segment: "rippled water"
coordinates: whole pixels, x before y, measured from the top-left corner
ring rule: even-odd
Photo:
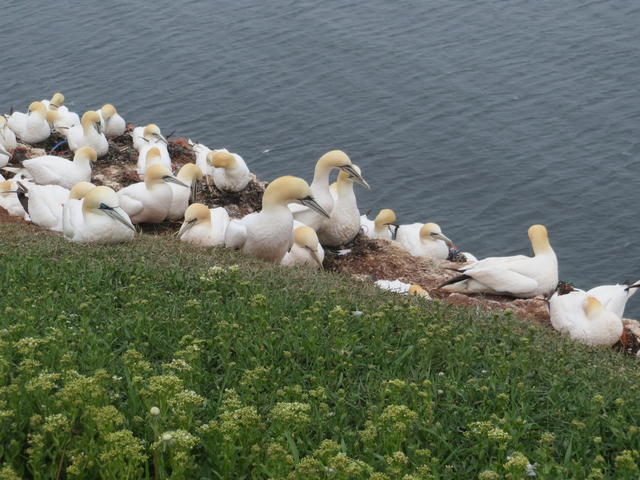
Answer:
[[[71,108],[80,111],[112,101],[129,122],[157,122],[165,133],[176,132],[212,146],[224,146],[241,153],[258,176],[268,180],[287,172],[311,179],[314,162],[327,149],[343,148],[361,168],[374,189],[358,192],[362,210],[393,207],[402,222],[436,221],[459,246],[480,256],[510,254],[528,249],[527,226],[538,222],[547,224],[560,261],[560,277],[583,286],[640,278],[639,172],[640,168],[640,3],[607,1],[435,0],[346,2],[285,1],[147,2],[129,0],[80,5],[75,2],[9,2],[0,19],[0,36],[4,41],[0,109],[23,108],[32,100],[63,90]],[[628,313],[640,315],[640,297]]]

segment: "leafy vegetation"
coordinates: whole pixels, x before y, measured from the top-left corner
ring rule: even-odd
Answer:
[[[588,349],[559,338],[550,328],[520,320],[507,313],[491,315],[389,294],[343,276],[271,266],[222,249],[197,249],[168,237],[143,236],[131,244],[112,246],[79,246],[25,225],[0,224],[0,479],[32,478],[179,479],[255,478],[292,479],[519,479],[535,473],[538,478],[639,478],[640,441],[638,397],[640,375],[636,361],[606,349]]]

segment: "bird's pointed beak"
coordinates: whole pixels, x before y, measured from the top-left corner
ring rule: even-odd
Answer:
[[[449,246],[453,245],[453,243],[448,237],[441,233],[438,233],[433,236],[442,240]]]
[[[395,241],[397,237],[397,233],[400,226],[401,225],[393,223],[389,223],[387,224],[386,224],[389,231],[391,235],[391,240]]]
[[[323,270],[324,268],[322,262],[319,257],[317,251],[307,246],[306,248],[308,249],[312,257],[319,266],[319,268]]]
[[[180,180],[173,176],[165,175],[167,176],[162,177],[162,180],[167,183],[174,183],[174,184],[182,186],[186,188],[190,188],[190,186],[181,181]]]
[[[300,203],[310,208],[319,214],[328,218],[331,216],[310,196],[304,198],[299,200]]]
[[[102,127],[101,122],[95,122],[94,125],[99,135],[100,134],[102,133]]]
[[[348,174],[350,179],[355,182],[368,189],[370,189],[369,185],[360,174],[354,169],[352,165],[346,165],[340,168]]]
[[[167,145],[168,145],[168,141],[162,134],[158,134],[158,138],[162,141]]]
[[[197,218],[196,220],[194,217],[194,219],[187,221],[184,222],[179,230],[176,235],[180,237],[183,235],[193,227],[196,223]]]
[[[114,208],[104,204],[105,203],[100,203],[99,209],[107,215],[119,222],[128,228],[135,232],[136,230],[134,226],[119,212]]]
[[[627,286],[625,290],[628,291],[632,289],[639,288],[640,288],[640,282],[638,283],[637,283]]]

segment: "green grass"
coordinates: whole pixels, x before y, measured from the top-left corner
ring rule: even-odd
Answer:
[[[125,246],[78,246],[25,225],[0,225],[0,478],[208,479],[275,478],[306,479],[461,479],[526,478],[526,463],[534,464],[538,478],[637,478],[640,441],[639,374],[636,361],[606,349],[588,349],[559,338],[549,327],[529,323],[507,314],[490,315],[381,292],[344,276],[275,267],[220,249],[201,249],[182,244],[172,238],[144,236]]]

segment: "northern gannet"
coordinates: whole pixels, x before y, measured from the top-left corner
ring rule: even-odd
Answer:
[[[153,165],[146,171],[144,182],[135,183],[117,192],[120,199],[120,206],[129,216],[133,223],[160,223],[166,219],[172,201],[172,191],[168,183],[176,183],[188,190],[190,188],[175,177],[168,168],[162,165]]]
[[[72,236],[65,235],[70,241],[81,243],[114,243],[128,241],[134,238],[135,228],[126,212],[119,206],[119,197],[111,188],[104,186],[98,186],[88,192],[82,201],[81,216],[75,216],[71,218]]]
[[[623,330],[622,318],[615,313],[605,308],[597,298],[579,290],[575,290],[562,296],[556,293],[549,299],[550,317],[552,326],[561,333],[567,334],[573,339],[581,343],[592,346],[603,345],[613,345],[619,340]]]
[[[202,172],[199,167],[192,163],[187,163],[181,167],[176,176],[176,178],[188,186],[189,190],[176,184],[168,184],[172,190],[172,199],[170,209],[166,219],[170,220],[177,220],[183,218],[185,211],[189,204],[190,198],[195,198],[196,181],[202,180],[203,176]]]
[[[0,168],[1,168],[7,165],[11,156],[12,156],[10,152],[6,150],[4,146],[0,143]]]
[[[98,115],[100,116],[102,129],[107,137],[117,137],[124,134],[126,127],[125,121],[118,113],[115,107],[111,104],[104,104],[98,111]]]
[[[484,259],[467,266],[455,270],[462,274],[439,285],[446,291],[471,294],[476,293],[484,293],[500,295],[506,295],[522,298],[530,298],[540,295],[548,294],[555,289],[558,283],[558,265],[556,256],[549,242],[547,229],[541,225],[534,225],[529,228],[528,233],[534,253],[533,257],[521,255],[506,257],[492,257]]]
[[[323,269],[324,251],[320,243],[316,232],[310,227],[304,225],[294,228],[294,242],[289,251],[284,256],[281,261],[281,265],[286,266],[306,265],[315,268]]]
[[[51,111],[52,110],[57,110],[64,105],[65,98],[63,94],[57,91],[51,98],[50,100],[46,99],[41,100],[41,103],[45,106],[47,110]]]
[[[167,146],[168,142],[161,132],[159,128],[156,124],[149,124],[144,127],[137,127],[133,130],[132,137],[133,145],[136,150],[140,152],[146,145],[162,142]]]
[[[218,207],[210,209],[205,205],[198,203],[194,203],[188,207],[184,213],[184,221],[178,233],[180,240],[202,246],[222,246],[225,242],[225,233],[230,220],[228,213],[223,207]]]
[[[623,318],[626,304],[628,299],[637,292],[640,287],[640,281],[633,284],[604,285],[592,288],[585,293],[588,295],[596,298],[601,302],[603,306],[617,315],[618,317]]]
[[[14,151],[17,146],[17,142],[16,137],[14,132],[9,128],[7,120],[4,116],[0,115],[0,146],[4,147],[5,150],[10,153]]]
[[[368,219],[365,214],[360,217],[361,226],[365,234],[368,238],[391,240],[393,236],[392,229],[395,228],[396,216],[395,212],[390,209],[382,209],[373,221]]]
[[[208,157],[209,153],[214,151],[203,144],[195,143],[189,138],[188,142],[196,156],[195,164],[200,168],[204,175],[206,179],[213,176],[214,167],[208,163]],[[225,149],[218,151],[226,151]]]
[[[412,255],[417,257],[438,259],[443,260],[447,259],[449,254],[449,247],[452,243],[450,239],[443,234],[439,225],[432,223],[418,224],[402,225],[397,230],[396,241]]]
[[[76,184],[70,189],[68,199],[63,203],[62,217],[63,233],[65,237],[69,238],[73,237],[74,225],[81,221],[82,215],[82,200],[88,192],[97,187],[92,183],[83,181]]]
[[[31,222],[39,226],[58,232],[63,232],[62,218],[63,204],[68,200],[69,194],[69,190],[58,185],[38,185],[23,179],[18,182],[18,195],[24,195],[25,199],[22,203],[25,210],[28,214]]]
[[[353,181],[369,188],[368,184],[354,168],[350,158],[342,151],[338,150],[334,150],[323,154],[317,162],[315,167],[313,180],[310,187],[313,195],[317,202],[325,211],[330,212],[333,207],[333,201],[329,189],[329,176],[332,170],[335,168],[345,171],[353,177]],[[310,208],[303,207],[294,204],[290,206],[296,220],[315,229],[320,227],[323,217]]]
[[[9,180],[0,182],[0,207],[4,208],[11,216],[15,216],[29,221],[29,217],[24,209],[22,204],[19,200],[17,193],[18,193],[18,186],[15,181]]]
[[[29,106],[28,113],[15,112],[8,118],[8,126],[22,141],[30,144],[37,143],[46,140],[49,136],[51,132],[47,118],[47,108],[40,102],[32,102]]]
[[[59,185],[65,188],[69,189],[79,182],[87,182],[91,180],[91,163],[96,161],[97,156],[94,149],[88,146],[77,149],[74,155],[73,161],[61,157],[49,155],[42,156],[29,159],[22,162],[23,167],[33,179],[35,183],[43,185]]]
[[[47,111],[47,120],[53,130],[66,137],[70,128],[80,125],[80,120],[77,114],[73,112],[62,112],[57,109]]]
[[[81,120],[80,125],[76,125],[68,129],[66,134],[68,142],[69,148],[73,151],[85,146],[92,147],[96,152],[98,158],[102,157],[108,152],[109,144],[104,134],[101,129],[101,122],[100,117],[97,112],[89,110],[83,114]]]
[[[290,176],[284,176],[273,181],[267,186],[262,199],[262,211],[248,215],[239,220],[230,221],[225,237],[225,243],[228,248],[240,249],[245,253],[275,263],[279,263],[290,248],[293,242],[293,216],[287,205],[296,201],[307,206],[315,212],[328,218],[329,214],[316,202],[309,186],[305,181],[299,178]]]
[[[170,169],[171,169],[171,162],[166,145],[157,143],[155,144],[150,144],[142,148],[142,149],[138,156],[137,165],[136,170],[141,180],[144,180],[145,171],[152,165],[163,165]]]
[[[333,201],[333,207],[330,213],[330,218],[322,221],[317,231],[317,235],[322,245],[335,247],[347,244],[353,240],[360,230],[360,216],[354,191],[354,184],[355,178],[347,171],[341,170],[338,175],[337,182],[330,186],[330,191]],[[361,174],[359,167],[353,164],[354,170],[359,174]]]
[[[210,152],[207,154],[207,163],[214,167],[213,174],[213,180],[214,184],[219,190],[227,192],[238,192],[244,189],[252,178],[249,170],[241,156],[225,151],[219,150]]]

